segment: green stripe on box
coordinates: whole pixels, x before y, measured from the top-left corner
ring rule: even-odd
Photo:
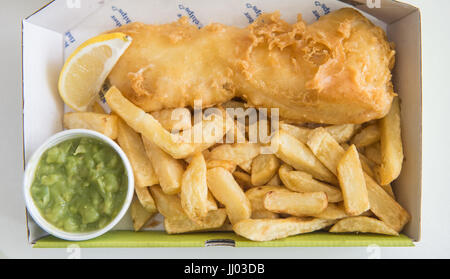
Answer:
[[[273,241],[261,242],[256,242],[248,240],[233,233],[198,233],[174,235],[170,235],[160,231],[147,231],[143,232],[123,231],[111,231],[101,236],[91,240],[78,242],[65,241],[51,236],[44,237],[35,243],[34,248],[65,248],[72,244],[76,244],[83,248],[115,248],[148,247],[204,247],[208,241],[210,245],[234,242],[236,247],[363,247],[371,245],[377,245],[381,247],[409,247],[414,245],[411,239],[404,235],[396,236],[389,236],[370,234],[333,234],[324,232],[310,233]]]

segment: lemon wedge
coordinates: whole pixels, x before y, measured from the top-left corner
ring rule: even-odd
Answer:
[[[124,33],[111,33],[100,35],[90,39],[79,46],[70,56],[65,63],[59,78],[58,87],[60,95],[64,102],[75,111],[86,111],[89,106],[93,103],[104,82],[116,63],[131,43],[132,39]]]

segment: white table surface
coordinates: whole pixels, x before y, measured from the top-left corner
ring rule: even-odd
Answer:
[[[149,258],[450,258],[450,252],[450,148],[450,130],[446,122],[450,117],[450,91],[447,86],[450,72],[450,34],[448,30],[449,20],[442,14],[450,10],[450,0],[405,0],[421,9],[422,19],[423,61],[423,186],[422,239],[414,248],[381,248],[374,250],[366,247],[356,248],[233,248],[216,247],[212,248],[158,248],[124,249],[81,249],[79,256],[83,258],[114,258],[118,257]],[[49,0],[1,0],[2,38],[0,45],[0,87],[1,93],[0,116],[0,177],[2,182],[0,186],[0,258],[69,258],[74,254],[66,249],[34,249],[27,243],[25,222],[24,203],[21,190],[23,169],[22,160],[22,136],[21,61],[21,19],[43,6]]]

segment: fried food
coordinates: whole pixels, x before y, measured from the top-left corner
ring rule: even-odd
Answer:
[[[118,122],[118,136],[117,140],[120,146],[123,150],[127,156],[129,160],[132,167],[134,176],[135,182],[136,187],[146,187],[154,185],[159,183],[159,179],[155,172],[151,162],[149,158],[146,153],[143,142],[140,135],[127,125],[123,120],[119,119]]]
[[[180,198],[182,207],[186,214],[190,219],[195,221],[200,220],[206,216],[208,212],[208,189],[206,176],[207,168],[203,155],[201,153],[197,153],[193,158],[191,162],[182,176],[181,191]]]
[[[280,165],[280,161],[275,155],[271,154],[259,154],[252,162],[251,175],[251,179],[252,185],[258,186],[266,184],[276,174],[278,170]]]
[[[251,203],[241,188],[234,179],[231,173],[221,167],[207,170],[207,184],[213,196],[221,203],[225,205],[226,211],[229,219],[232,224],[234,224],[242,220],[250,218],[252,209],[251,208]]]
[[[189,109],[183,108],[177,108],[175,109],[168,109],[154,112],[150,114],[165,128],[165,129],[169,131],[173,131],[186,130],[191,128],[191,113]]]
[[[150,212],[144,208],[144,207],[140,202],[136,196],[134,196],[133,200],[130,207],[130,212],[134,230],[137,231],[141,230],[155,214],[157,212]]]
[[[207,216],[200,222],[195,222],[188,217],[182,207],[181,199],[176,195],[166,195],[159,186],[152,186],[150,189],[155,200],[158,211],[164,216],[164,226],[167,233],[172,234],[201,231],[206,231],[220,228],[224,223],[226,219],[226,214],[225,209],[219,209],[208,212]]]
[[[151,115],[146,113],[141,109],[133,104],[123,96],[121,92],[115,87],[111,87],[105,95],[106,100],[113,112],[118,114],[127,124],[137,132],[142,134],[147,140],[156,145],[174,158],[179,159],[186,158],[198,152],[201,152],[213,145],[220,140],[227,131],[223,127],[232,127],[228,122],[230,121],[226,114],[219,110],[219,114],[210,115],[209,120],[203,120],[201,136],[199,143],[192,143],[191,137],[182,138],[178,135],[173,134],[163,128],[161,124]],[[187,134],[195,136],[194,126]]]
[[[66,128],[94,123],[89,128],[109,132],[111,138],[116,138],[129,157],[136,177],[136,194],[131,210],[135,230],[140,230],[157,210],[164,218],[165,231],[170,234],[203,231],[230,231],[254,241],[266,241],[331,228],[329,232],[367,232],[397,235],[410,219],[409,213],[395,201],[390,184],[400,174],[403,157],[401,144],[399,103],[393,91],[391,76],[395,52],[382,31],[354,9],[342,9],[322,17],[308,26],[299,15],[296,23],[289,24],[280,19],[279,13],[264,14],[245,29],[214,23],[200,29],[188,23],[187,17],[170,24],[154,25],[134,23],[115,29],[132,38],[132,43],[113,69],[105,86],[105,99],[113,114],[107,116],[98,105],[90,107],[90,113],[65,114]],[[251,119],[250,112],[254,108],[278,108],[281,120]],[[199,107],[211,107],[212,115],[205,109],[203,118],[197,120],[195,114]],[[249,120],[241,119],[228,108],[238,108]],[[254,139],[253,134],[265,135],[268,130],[270,134],[267,141]],[[277,116],[268,112],[265,116]]]
[[[380,120],[380,129],[381,139],[380,143],[381,151],[381,165],[379,169],[380,181],[382,185],[387,185],[397,178],[400,174],[402,167],[404,157],[401,133],[400,106],[398,98],[395,98],[392,108],[387,116]]]
[[[359,215],[370,209],[369,199],[365,181],[364,173],[361,164],[355,145],[352,145],[344,154],[340,160],[337,167],[337,171],[344,202],[345,210],[348,215],[353,216]]]
[[[157,211],[155,203],[153,198],[151,195],[148,187],[136,187],[135,185],[135,193],[138,200],[144,209],[151,213],[156,213]]]
[[[308,26],[299,15],[296,23],[290,24],[280,19],[279,13],[263,14],[252,24],[245,28],[240,28],[214,23],[199,29],[188,23],[187,18],[182,18],[177,22],[159,25],[147,25],[140,23],[131,23],[110,32],[122,32],[133,38],[131,45],[120,59],[109,76],[111,84],[117,86],[130,101],[148,112],[171,108],[194,106],[194,101],[201,99],[204,108],[228,101],[237,96],[244,98],[249,106],[273,108],[278,106],[281,118],[294,121],[336,124],[361,123],[384,117],[389,111],[394,94],[391,77],[395,53],[383,30],[376,26],[354,9],[345,8],[324,16]]]
[[[312,216],[320,219],[331,220],[338,220],[340,219],[350,217],[346,214],[345,209],[343,203],[329,203],[326,209],[318,214],[313,214]]]
[[[233,224],[233,229],[237,234],[254,241],[267,241],[284,238],[286,237],[320,230],[336,223],[334,220],[326,220],[314,218],[315,219],[308,218],[288,217],[290,218],[278,219],[251,219],[243,220],[234,225]]]
[[[352,217],[341,220],[334,225],[329,231],[335,233],[352,232],[375,233],[379,234],[392,235],[396,236],[398,233],[383,222],[374,218],[367,217],[363,216],[357,217]]]
[[[272,145],[276,150],[275,155],[280,159],[298,170],[310,173],[315,178],[333,184],[337,184],[337,178],[327,167],[324,162],[321,163],[319,156],[313,154],[314,150],[307,147],[305,144],[281,130],[272,138]]]
[[[118,117],[114,115],[109,115],[100,113],[88,112],[71,112],[64,114],[63,122],[64,128],[69,129],[86,129],[93,130],[99,132],[112,139],[116,139],[118,135]]]
[[[302,193],[283,191],[271,191],[266,194],[264,198],[264,208],[272,212],[291,215],[300,217],[309,216],[323,212],[327,208],[328,204],[327,195],[323,192],[312,192]]]
[[[181,160],[178,160],[173,158],[162,150],[157,146],[152,143],[144,137],[142,137],[143,145],[148,157],[152,164],[155,173],[158,178],[161,187],[165,193],[170,194],[177,194],[181,191],[182,177],[184,173],[184,165]]]
[[[270,192],[290,192],[287,188],[280,186],[257,186],[259,187],[254,187],[246,191],[245,194],[250,202],[252,210],[253,211],[267,211],[267,210],[264,205],[264,199],[266,194]]]
[[[369,199],[370,209],[378,218],[390,227],[399,232],[400,232],[406,224],[410,221],[411,217],[409,213],[398,203],[379,185],[369,176],[365,173],[365,177],[368,194]]]
[[[380,140],[380,131],[377,124],[373,124],[373,125],[368,126],[360,131],[358,134],[356,134],[352,141],[353,145],[354,143],[357,148],[362,148],[368,146],[377,142]]]
[[[250,161],[251,165],[251,160],[260,154],[261,148],[259,144],[249,143],[236,143],[234,144],[225,144],[214,147],[211,151],[208,156],[208,160],[223,160],[235,162],[237,165]]]
[[[289,190],[297,192],[326,192],[327,196],[329,202],[339,202],[343,200],[342,194],[339,188],[326,184],[314,179],[310,174],[305,172],[299,171],[293,171],[292,168],[287,165],[280,166],[279,173],[280,179]]]

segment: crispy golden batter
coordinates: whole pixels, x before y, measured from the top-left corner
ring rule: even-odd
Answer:
[[[211,24],[199,30],[184,18],[174,23],[159,25],[145,25],[141,23],[133,23],[114,30],[126,33],[133,38],[133,42],[113,70],[109,77],[112,84],[116,86],[133,102],[147,111],[154,111],[166,108],[193,106],[194,100],[201,99],[204,107],[215,105],[239,96],[247,100],[248,105],[258,107],[278,107],[282,118],[298,122],[310,122],[336,124],[349,123],[360,123],[383,117],[389,110],[394,95],[391,80],[391,70],[394,64],[394,51],[387,40],[384,32],[355,10],[347,8],[328,14],[309,26],[299,16],[296,23],[289,24],[280,19],[279,13],[264,14],[246,28],[239,28],[217,24]]]
[[[247,30],[216,24],[209,25],[199,30],[194,26],[189,24],[186,18],[182,18],[177,22],[160,25],[145,25],[141,23],[133,23],[122,27],[116,30],[127,34],[133,38],[133,42],[114,68],[109,77],[111,83],[117,87],[126,97],[146,111],[155,111],[167,108],[194,106],[194,100],[202,99],[203,106],[210,106],[227,101],[235,96],[234,80],[238,61],[247,61],[246,53],[252,44],[252,40]]]

